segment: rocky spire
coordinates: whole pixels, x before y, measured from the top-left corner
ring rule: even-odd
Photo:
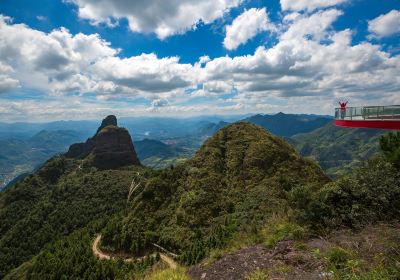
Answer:
[[[115,115],[110,115],[103,119],[101,124],[96,133],[95,136],[104,128],[111,125],[114,126],[118,126],[117,119]]]
[[[116,116],[110,115],[103,120],[95,135],[84,143],[79,143],[71,145],[68,151],[65,155],[68,157],[74,158],[85,159],[90,164],[101,169],[109,169],[116,168],[127,165],[141,165],[135,151],[131,137],[129,133],[126,129],[118,127]]]

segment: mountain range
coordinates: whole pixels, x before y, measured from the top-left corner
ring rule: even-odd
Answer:
[[[256,115],[248,117],[242,120],[259,125],[276,135],[283,137],[303,155],[316,160],[330,176],[336,176],[349,172],[363,161],[378,152],[378,137],[386,132],[377,130],[352,130],[333,126],[329,116],[306,115],[295,115],[279,113],[275,115]],[[225,126],[229,124],[226,120],[234,120],[239,117],[217,117],[191,118],[186,123],[181,119],[170,119],[162,120],[157,118],[125,119],[120,121],[134,136],[134,143],[138,150],[138,157],[144,165],[155,168],[163,168],[181,163],[193,156],[196,151],[206,139]],[[0,177],[0,189],[5,186],[17,176],[29,173],[55,154],[65,152],[70,144],[84,140],[97,130],[92,121],[83,121],[81,122],[56,122],[45,124],[27,124],[17,123],[13,128],[11,124],[0,124],[0,129],[6,129],[10,130],[10,136],[6,137],[6,132],[0,130],[0,141],[6,149],[0,150],[0,165],[3,171]],[[32,136],[28,134],[39,128],[46,128],[50,130],[42,130]],[[51,130],[56,128],[73,128],[76,130]],[[80,130],[86,128],[89,130]]]
[[[400,275],[398,264],[399,236],[398,218],[400,214],[400,173],[392,157],[378,157],[355,169],[354,173],[332,181],[314,161],[303,157],[282,138],[273,135],[260,126],[243,121],[225,125],[205,141],[194,155],[183,163],[160,170],[145,167],[140,161],[129,131],[119,126],[115,116],[107,116],[96,131],[84,142],[71,145],[65,154],[54,156],[36,171],[0,194],[0,277],[6,279],[190,279],[265,279],[269,277],[288,279],[316,279],[327,272],[338,279],[397,279]],[[171,268],[166,270],[160,261],[167,263]],[[145,140],[142,153],[150,142]],[[166,147],[156,143],[162,150]]]

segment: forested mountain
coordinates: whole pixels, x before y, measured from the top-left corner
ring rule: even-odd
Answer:
[[[69,145],[84,140],[96,131],[96,121],[57,121],[48,123],[16,123],[10,124],[0,123],[0,143],[5,148],[0,151],[0,189],[20,174],[28,173],[42,164],[52,156],[59,153],[65,152]],[[120,122],[130,133],[134,133],[138,147],[147,146],[145,153],[142,149],[138,156],[144,165],[155,168],[163,168],[180,163],[191,157],[206,139],[233,120],[238,120],[244,116],[206,116],[181,119],[175,118],[122,118]],[[276,135],[284,136],[300,132],[309,131],[324,124],[326,117],[310,115],[290,115],[280,113],[276,115],[255,115],[245,120],[262,126]],[[167,147],[162,145],[168,143]]]
[[[21,174],[29,173],[56,154],[65,152],[71,144],[82,141],[95,133],[98,125],[95,121],[60,121],[45,123],[0,123],[0,159],[0,190]],[[206,116],[181,119],[173,118],[121,118],[120,123],[136,136],[134,140],[138,142],[138,148],[143,145],[156,145],[154,152],[152,147],[140,152],[139,157],[145,165],[157,168],[162,168],[173,164],[177,164],[191,157],[200,146],[206,137],[210,136],[228,122],[222,120],[235,120],[243,116]],[[176,143],[162,148],[162,141]]]
[[[206,251],[200,251],[195,245],[213,236],[218,244],[223,241],[218,239],[236,229],[249,230],[248,226],[255,227],[260,224],[280,207],[284,205],[280,196],[286,191],[305,184],[328,182],[327,178],[319,167],[311,162],[303,160],[288,144],[259,127],[245,122],[241,122],[227,126],[218,132],[205,143],[191,160],[170,170],[161,171],[152,178],[143,179],[143,189],[132,198],[131,208],[125,216],[113,218],[103,231],[104,240],[103,245],[107,247],[139,254],[147,249],[150,242],[156,242],[181,254],[184,262],[190,265],[203,257]],[[133,233],[127,237],[128,232]]]
[[[126,130],[117,127],[115,123],[102,125],[98,132],[85,143],[77,144],[71,146],[66,156],[57,156],[48,161],[43,167],[4,193],[0,198],[0,237],[0,252],[0,277],[4,276],[6,272],[37,254],[47,243],[72,232],[94,221],[124,208],[128,189],[130,185],[135,170],[140,171],[142,169],[134,151],[130,137]],[[109,170],[114,168],[123,168],[119,170]],[[126,164],[130,166],[125,169]]]
[[[326,172],[332,176],[339,176],[347,173],[362,165],[364,161],[379,153],[379,137],[388,131],[371,129],[351,129],[336,126],[329,122],[328,124],[311,132],[307,133],[294,135],[292,138],[291,144],[299,151],[302,156],[310,157],[317,161]]]
[[[331,117],[324,116],[310,115],[303,115],[278,113],[274,115],[263,115],[259,114],[247,118],[244,120],[257,125],[265,128],[273,134],[279,136],[289,137],[299,133],[306,133],[314,130],[323,126],[332,121]]]
[[[7,279],[140,279],[168,279],[173,277],[181,279],[265,279],[269,276],[287,279],[312,279],[316,275],[328,273],[336,279],[396,279],[400,277],[398,237],[400,230],[397,223],[400,212],[399,134],[385,137],[381,141],[385,157],[374,158],[352,174],[332,182],[317,164],[300,156],[289,144],[258,126],[247,122],[240,122],[225,126],[206,141],[192,158],[181,164],[161,170],[153,170],[142,166],[138,159],[129,133],[118,125],[115,117],[108,116],[95,134],[85,142],[72,145],[66,154],[52,158],[39,170],[0,195],[0,277]],[[166,270],[159,264],[158,245],[176,254],[175,258],[182,268]],[[99,251],[121,257],[114,260],[99,260],[93,252],[93,239],[101,237]],[[343,241],[354,238],[358,245],[353,248]],[[131,262],[124,257],[141,258]],[[312,239],[322,235],[324,239]]]

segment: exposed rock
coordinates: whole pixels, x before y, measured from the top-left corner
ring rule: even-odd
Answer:
[[[130,134],[126,129],[117,126],[117,118],[111,114],[105,118],[94,136],[90,138],[84,143],[79,143],[71,145],[68,151],[65,155],[68,157],[82,159],[86,158],[93,165],[101,169],[110,169],[128,165],[140,165],[139,161],[134,148]]]
[[[95,138],[95,143],[94,148],[92,152],[93,158],[93,162],[96,167],[103,168],[113,168],[121,166],[133,164],[136,165],[141,165],[138,159],[129,133],[126,129],[115,126],[107,126],[98,132]]]
[[[116,116],[112,115],[110,115],[103,119],[103,120],[100,127],[98,129],[95,135],[95,136],[104,128],[111,125],[117,127],[118,125]]]
[[[84,158],[90,154],[94,147],[94,142],[93,138],[89,138],[85,143],[78,143],[72,144],[69,148],[68,152],[65,154],[67,157],[76,158]]]

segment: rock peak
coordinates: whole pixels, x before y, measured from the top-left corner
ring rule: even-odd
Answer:
[[[95,135],[97,135],[101,130],[107,126],[111,126],[110,125],[114,126],[118,126],[117,117],[114,115],[108,115],[107,117],[102,120],[102,122]]]
[[[102,122],[95,135],[84,143],[79,143],[71,145],[68,151],[65,155],[68,157],[74,158],[85,159],[85,161],[90,162],[92,165],[101,169],[109,169],[116,168],[127,165],[140,165],[137,155],[135,151],[131,137],[129,133],[126,129],[118,127],[117,122],[117,118],[113,115],[108,115]]]

